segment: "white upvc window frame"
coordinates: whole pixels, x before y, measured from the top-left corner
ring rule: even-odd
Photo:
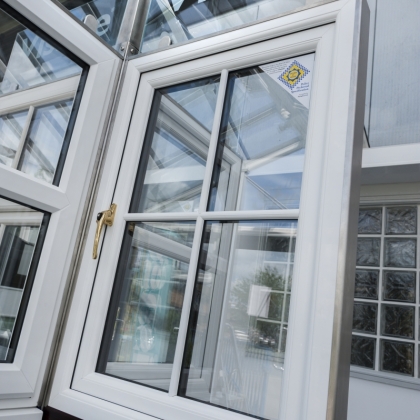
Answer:
[[[49,223],[14,361],[0,364],[0,418],[9,416],[13,413],[21,413],[38,419],[41,411],[36,409],[43,383],[62,298],[80,226],[81,219],[99,146],[102,140],[107,115],[112,98],[112,88],[115,84],[121,59],[93,36],[89,34],[49,0],[5,0],[8,4],[90,66],[59,186],[53,186],[7,166],[0,165],[0,196],[51,214]],[[28,89],[0,99],[0,109],[2,113],[47,103],[59,98],[74,96],[78,77],[61,80],[52,84]]]
[[[351,285],[343,279],[354,274],[354,265],[360,168],[362,156],[365,66],[367,59],[367,28],[368,15],[365,2],[357,0],[341,0],[314,8],[132,60],[128,64],[119,105],[100,184],[94,213],[102,211],[113,201],[119,205],[113,227],[107,229],[99,263],[90,257],[96,226],[93,221],[87,234],[86,251],[81,262],[80,274],[75,289],[49,400],[49,406],[81,418],[122,419],[150,419],[150,415],[165,419],[250,419],[243,415],[189,400],[95,372],[98,355],[124,228],[127,221],[139,219],[139,215],[127,214],[141,151],[141,146],[155,89],[218,73],[316,52],[304,175],[301,196],[301,210],[266,211],[261,218],[299,219],[299,226],[290,317],[290,331],[286,353],[287,365],[285,382],[287,386],[282,393],[282,419],[306,419],[345,418],[350,351],[351,323],[348,313],[353,304]],[[202,222],[206,217],[228,220],[233,216],[230,211],[211,215],[203,213]],[[189,293],[184,298],[183,319],[187,318]],[[241,219],[252,219],[256,212],[241,212]],[[193,220],[196,216],[178,214],[180,220]],[[199,249],[195,245],[190,261],[198,258]],[[157,215],[151,215],[149,220],[156,220]],[[136,89],[140,80],[139,97]],[[143,213],[140,220],[148,220]]]

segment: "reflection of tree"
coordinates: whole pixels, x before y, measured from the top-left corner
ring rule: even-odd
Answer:
[[[278,347],[278,342],[280,335],[280,327],[279,323],[266,322],[248,314],[248,308],[251,290],[251,286],[262,286],[277,291],[284,291],[286,286],[286,280],[284,275],[280,273],[276,267],[267,266],[257,272],[253,275],[237,280],[231,291],[230,300],[230,307],[228,323],[235,326],[235,329],[240,329],[247,333],[248,337],[248,343],[253,347],[269,349],[276,351]],[[283,302],[283,293],[271,293],[268,304],[270,305],[268,317],[276,321],[281,321]]]
[[[285,277],[281,274],[276,267],[266,266],[264,269],[260,270],[253,276],[246,277],[235,282],[230,295],[230,308],[229,321],[234,325],[240,325],[244,327],[248,327],[248,321],[249,317],[247,313],[250,291],[252,285],[264,286],[274,290],[284,291],[286,283]]]

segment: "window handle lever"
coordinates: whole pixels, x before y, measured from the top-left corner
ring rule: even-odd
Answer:
[[[107,226],[112,226],[114,221],[117,206],[114,202],[107,211],[106,210],[97,214],[97,224],[95,236],[93,248],[92,258],[97,260],[97,254],[99,243],[101,232],[104,224]]]

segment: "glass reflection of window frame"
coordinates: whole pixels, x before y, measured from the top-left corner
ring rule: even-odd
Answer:
[[[150,362],[127,360],[114,360],[124,356],[124,350],[121,357],[121,348],[124,342],[123,333],[124,328],[134,329],[132,324],[137,325],[138,320],[130,323],[130,319],[142,317],[142,305],[145,310],[146,316],[152,318],[152,324],[164,320],[165,324],[170,318],[169,313],[158,313],[162,308],[179,313],[180,319],[183,306],[183,301],[187,279],[185,277],[184,290],[179,307],[157,300],[154,307],[146,302],[141,302],[141,296],[147,296],[152,283],[156,283],[158,279],[145,278],[148,268],[157,269],[161,267],[151,267],[149,263],[155,259],[160,260],[160,265],[165,259],[170,263],[184,265],[183,269],[188,273],[191,258],[193,238],[196,227],[196,221],[163,222],[131,222],[126,224],[125,231],[113,287],[111,301],[107,314],[100,352],[97,363],[96,370],[105,375],[116,377],[123,380],[134,381],[144,386],[164,391],[169,387],[173,364],[167,359],[174,355],[176,346],[179,327],[175,327],[171,333],[176,336],[174,344],[168,341],[168,345],[165,362]],[[181,284],[175,276],[180,273],[173,269],[169,282],[172,286]],[[182,238],[170,238],[181,234],[190,234],[190,245],[183,243]],[[132,296],[138,293],[138,311],[134,313]],[[141,260],[145,266],[138,268],[132,258],[137,252],[137,260]],[[122,301],[124,294],[129,297],[129,304],[123,306]],[[138,329],[137,327],[131,337],[131,342],[136,342]],[[134,272],[140,274],[136,282],[129,278]],[[159,224],[161,228],[168,225],[167,236],[163,231],[159,231]],[[158,289],[158,296],[161,297],[162,285],[154,284]],[[147,358],[151,354],[147,351],[143,351],[140,355]],[[184,227],[184,231],[176,231],[176,227]],[[158,376],[157,380],[153,377],[153,373]],[[132,379],[132,375],[137,375],[136,379]],[[144,282],[148,287],[142,288]],[[124,371],[127,366],[132,368]],[[156,338],[154,333],[150,338]],[[174,289],[167,288],[173,292],[176,288]],[[129,372],[128,377],[123,376]]]
[[[53,179],[52,185],[58,186],[60,181],[65,161],[80,105],[82,98],[90,67],[78,57],[68,50],[47,34],[17,12],[2,0],[0,0],[0,8],[12,18],[31,31],[42,40],[53,47],[59,52],[78,65],[81,69],[80,75],[65,78],[8,93],[4,95],[0,96],[0,114],[5,116],[11,113],[28,110],[28,115],[23,134],[27,134],[34,109],[43,106],[66,99],[73,99],[72,111],[68,122]],[[62,86],[66,86],[67,92],[69,84],[72,84],[72,92],[63,98],[62,93]],[[12,96],[14,104],[12,109],[7,109],[7,102],[11,100]],[[22,135],[21,142],[19,146],[19,154],[25,140]],[[19,100],[14,99],[22,97],[22,105],[17,104]],[[72,81],[78,80],[76,87]],[[19,162],[12,163],[17,166]]]
[[[373,361],[372,366],[364,366],[352,363],[352,372],[378,372],[382,375],[402,379],[406,377],[420,378],[419,352],[420,340],[419,331],[420,325],[419,312],[420,296],[419,298],[420,273],[418,245],[419,231],[418,227],[420,211],[420,206],[416,204],[399,204],[392,205],[377,205],[361,206],[360,211],[381,209],[381,215],[380,222],[381,232],[375,227],[375,233],[364,232],[359,234],[358,238],[375,238],[380,241],[379,263],[375,266],[367,265],[362,266],[356,265],[356,270],[377,271],[376,294],[372,293],[364,297],[360,294],[354,297],[354,303],[375,305],[377,309],[376,318],[375,332],[365,332],[353,329],[353,336],[354,342],[365,340],[365,352],[373,352]],[[385,245],[387,239],[402,239],[415,240],[417,244],[417,249],[415,253],[415,267],[387,266],[385,260]],[[412,359],[411,374],[388,370],[383,365],[383,345],[392,345],[392,343],[412,345]],[[413,313],[412,333],[413,337],[389,334],[385,332],[385,311],[387,307],[412,309]],[[399,208],[414,208],[417,228],[417,232],[408,234],[387,231],[388,210],[394,210]],[[414,282],[406,287],[413,288],[412,297],[403,300],[390,296],[385,288],[386,278],[392,272],[399,273],[408,273],[414,275]]]
[[[16,202],[17,206],[13,210],[13,206],[5,211],[0,213],[0,246],[5,232],[8,227],[39,227],[37,237],[26,277],[25,282],[22,288],[16,288],[9,286],[4,286],[10,289],[15,289],[22,290],[20,301],[17,313],[14,320],[13,328],[8,346],[7,356],[4,360],[0,359],[0,363],[13,363],[21,332],[35,277],[45,238],[50,218],[50,213],[42,212],[27,205],[23,206],[31,211],[22,211],[22,205]],[[13,203],[10,199],[4,199],[8,202]],[[35,215],[32,211],[36,211]]]
[[[247,220],[206,220],[204,225],[198,264],[195,274],[195,284],[192,307],[189,316],[188,334],[184,351],[181,377],[178,392],[181,397],[216,406],[225,410],[238,412],[244,415],[259,418],[269,418],[256,413],[246,412],[237,408],[228,407],[216,402],[224,399],[217,396],[217,383],[219,369],[223,370],[223,357],[225,352],[229,353],[226,358],[235,366],[230,373],[233,377],[225,379],[229,375],[229,371],[223,374],[223,382],[232,383],[239,399],[240,392],[237,388],[241,387],[253,395],[242,396],[250,403],[244,404],[250,409],[252,399],[255,408],[256,403],[261,405],[264,399],[261,393],[266,385],[254,390],[252,380],[258,373],[267,370],[263,362],[258,371],[240,369],[247,364],[252,365],[252,354],[259,362],[272,361],[274,371],[282,371],[280,365],[284,363],[294,261],[294,252],[297,230],[297,219],[260,219],[256,218]],[[260,234],[258,244],[263,249],[254,249],[255,253],[260,252],[259,260],[262,270],[255,277],[251,274],[243,281],[245,289],[250,286],[247,304],[248,328],[249,335],[245,348],[245,357],[251,356],[247,363],[241,364],[239,346],[237,335],[242,333],[226,322],[229,311],[233,311],[234,307],[227,305],[228,300],[235,295],[238,279],[233,280],[233,270],[238,268],[239,250],[250,250],[237,246],[239,242],[253,236],[253,227]],[[268,247],[270,232],[283,231],[279,236],[271,236],[277,239],[287,239],[287,250],[277,251],[287,253],[287,259],[278,261],[272,259],[276,250],[266,250],[259,240],[263,239]],[[278,290],[260,283],[273,281],[273,271],[265,272],[267,267],[273,268],[277,262],[285,267],[285,278],[279,277],[282,284]],[[277,350],[268,355],[267,348],[274,350],[272,343],[274,337],[266,335],[257,327],[258,323],[268,326],[275,325],[278,330],[277,339],[274,343]],[[202,380],[198,388],[211,389],[209,395],[213,402],[202,400],[191,395],[191,388],[198,384],[197,380]],[[280,320],[270,317],[272,297],[282,295]],[[207,259],[211,241],[212,226],[220,227],[217,250]],[[255,292],[263,294],[256,298],[258,308],[261,312],[261,296],[266,314],[254,314],[255,308],[251,301],[252,286],[263,287]],[[203,291],[204,283],[209,266],[213,279],[212,290]],[[198,323],[207,325],[207,330],[203,330],[201,324],[201,332],[206,335],[197,341],[205,344],[203,348],[195,341]],[[231,349],[226,349],[225,337],[226,333],[233,344]],[[201,313],[202,300],[209,313]],[[194,368],[192,359],[201,364]],[[258,338],[256,342],[253,334],[257,334]],[[271,340],[270,342],[267,346],[264,340]],[[223,267],[219,273],[219,264]],[[193,383],[189,384],[191,378]]]
[[[244,7],[235,8],[229,1],[221,7],[226,9],[230,8],[232,9],[223,11],[220,9],[211,11],[206,5],[201,5],[202,1],[198,1],[182,10],[182,0],[174,1],[171,9],[165,7],[165,3],[159,4],[157,0],[155,8],[157,12],[150,17],[153,0],[147,0],[144,5],[145,13],[139,48],[140,54],[149,54],[163,49],[170,48],[185,44],[200,39],[204,39],[234,30],[242,28],[293,13],[298,12],[325,2],[321,0],[312,4],[307,4],[304,0],[301,6],[293,7],[282,11],[270,12],[265,12],[264,16],[259,16],[262,2],[262,8],[270,6],[262,0],[255,0],[251,2]],[[149,42],[153,42],[158,45],[143,51],[149,20],[152,22],[158,22],[162,31],[159,38],[153,36]],[[195,36],[191,33],[192,26],[201,22],[211,22],[220,27],[215,30],[207,30],[206,33]],[[194,22],[189,27],[182,19],[181,13],[185,12],[189,13],[194,5],[193,11],[203,20]],[[231,18],[235,23],[229,23],[220,29],[221,21]],[[256,9],[256,18],[250,18],[252,8]],[[213,15],[207,20],[209,12]],[[243,22],[238,24],[237,20],[243,20]],[[274,0],[274,2],[280,3],[280,0]],[[206,10],[198,10],[203,7]],[[327,2],[335,0],[326,0]],[[169,32],[165,29],[169,28]]]

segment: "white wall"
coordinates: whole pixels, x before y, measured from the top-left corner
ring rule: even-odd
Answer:
[[[348,420],[397,420],[420,419],[420,391],[356,378],[350,378]]]

